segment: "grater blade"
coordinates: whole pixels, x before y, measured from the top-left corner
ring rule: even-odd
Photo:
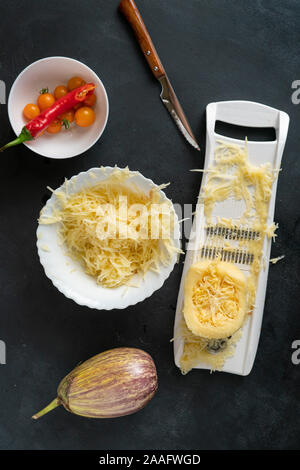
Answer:
[[[197,258],[200,259],[210,259],[212,260],[218,257],[222,261],[245,265],[251,265],[254,260],[254,254],[249,250],[244,247],[224,246],[224,242],[228,241],[235,242],[254,242],[260,240],[260,232],[257,231],[249,227],[240,227],[236,224],[232,229],[219,224],[205,226],[202,229],[206,235],[206,240],[200,246]]]
[[[247,265],[251,265],[254,260],[254,255],[250,252],[246,250],[240,249],[228,248],[222,247],[220,248],[216,245],[206,244],[199,248],[200,253],[199,255],[201,259],[214,259],[219,257],[221,261],[229,262],[237,264]]]
[[[254,230],[250,228],[239,228],[237,225],[233,228],[227,228],[221,225],[212,225],[207,227],[206,228],[206,234],[208,238],[215,237],[222,237],[228,240],[238,240],[236,241],[244,240],[248,241],[255,240],[260,240],[260,232]]]

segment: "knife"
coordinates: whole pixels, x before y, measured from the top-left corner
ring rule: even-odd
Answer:
[[[119,8],[131,26],[135,34],[144,55],[156,79],[160,82],[162,89],[160,96],[160,98],[174,120],[179,129],[185,138],[195,149],[200,150],[200,149],[189,124],[162,64],[152,41],[145,25],[134,1],[135,0],[122,0],[119,6]]]

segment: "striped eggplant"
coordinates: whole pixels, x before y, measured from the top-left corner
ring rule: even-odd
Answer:
[[[63,405],[67,411],[79,415],[92,418],[113,418],[128,415],[136,412],[143,408],[153,397],[158,387],[156,367],[153,360],[149,354],[141,349],[123,347],[109,350],[99,354],[79,365],[64,378],[58,386],[57,397],[45,408],[33,416],[34,420],[39,418],[58,406]]]

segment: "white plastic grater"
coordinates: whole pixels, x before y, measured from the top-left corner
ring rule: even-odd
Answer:
[[[288,131],[289,117],[286,113],[258,103],[246,101],[226,101],[222,102],[211,103],[206,107],[207,125],[206,152],[204,170],[213,164],[216,145],[218,140],[244,146],[245,142],[243,141],[215,134],[215,122],[220,121],[235,125],[262,128],[274,128],[276,132],[276,140],[267,142],[248,141],[248,150],[249,160],[254,166],[269,162],[273,169],[279,169]],[[263,255],[265,262],[265,268],[261,270],[259,275],[256,296],[256,304],[251,316],[244,326],[241,338],[236,346],[234,356],[226,360],[222,371],[245,376],[250,373],[255,359],[259,340],[263,314],[268,272],[271,244],[271,240],[264,236]],[[180,358],[183,350],[183,338],[181,338],[179,325],[182,318],[182,311],[184,296],[184,282],[186,274],[190,266],[199,259],[199,250],[187,250],[177,304],[174,329],[174,352],[175,364],[179,367]],[[203,205],[200,200],[197,205],[196,214],[194,218],[190,239],[194,238],[196,242],[195,246],[199,247],[203,245],[209,234],[206,228]],[[241,211],[240,201],[232,201],[230,205],[227,200],[216,204],[216,216],[235,219]],[[277,182],[277,178],[273,184],[268,213],[268,226],[273,222]],[[247,275],[250,268],[238,256],[235,260],[239,268]],[[208,365],[199,363],[196,368],[203,369],[210,369]],[[201,188],[205,185],[206,177],[204,172]],[[255,233],[247,234],[255,237]]]

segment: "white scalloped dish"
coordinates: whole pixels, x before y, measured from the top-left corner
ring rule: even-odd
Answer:
[[[60,241],[58,232],[59,223],[46,225],[39,224],[37,231],[37,245],[39,258],[47,276],[60,292],[80,305],[84,305],[91,308],[108,310],[113,309],[122,309],[142,301],[153,294],[156,290],[160,289],[173,270],[178,257],[177,252],[172,256],[172,260],[168,266],[160,265],[159,272],[147,271],[145,275],[137,274],[131,279],[131,284],[137,285],[137,287],[123,285],[118,287],[109,288],[98,285],[95,278],[85,273],[79,262],[68,256],[66,248]],[[109,177],[116,167],[107,167],[103,168],[92,168],[73,177],[69,180],[69,194],[76,193],[85,188],[93,186]],[[152,180],[147,179],[138,172],[130,171],[130,175],[125,184],[134,184],[145,193],[157,187]],[[61,186],[54,192],[43,210],[43,216],[52,216],[57,197],[55,193],[62,190]],[[178,219],[172,205],[172,210],[174,214],[174,245],[180,249],[180,232]],[[159,189],[160,200],[172,203],[161,189]]]

